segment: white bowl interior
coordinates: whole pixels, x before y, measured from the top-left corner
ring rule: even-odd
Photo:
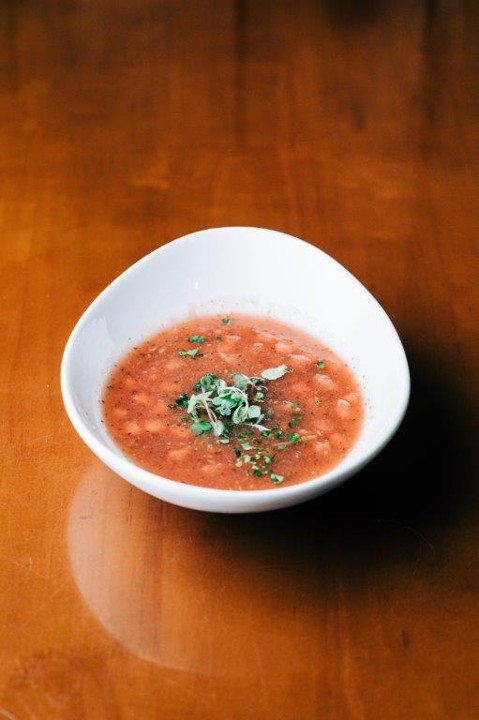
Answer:
[[[91,449],[110,467],[129,481],[153,495],[178,504],[205,510],[239,512],[272,509],[300,502],[322,492],[346,478],[365,464],[386,444],[401,422],[409,398],[409,373],[405,354],[395,329],[383,309],[358,280],[331,257],[309,244],[286,234],[257,228],[232,227],[206,230],[191,234],[165,245],[136,263],[112,283],[90,306],[76,325],[66,346],[62,366],[62,389],[66,410],[76,430]],[[357,377],[364,395],[366,411],[362,431],[356,445],[339,465],[327,474],[302,484],[263,491],[231,491],[197,488],[161,478],[139,468],[126,459],[107,434],[101,421],[100,397],[107,376],[115,362],[134,346],[158,330],[192,315],[235,313],[268,315],[296,326],[321,340],[347,362]]]

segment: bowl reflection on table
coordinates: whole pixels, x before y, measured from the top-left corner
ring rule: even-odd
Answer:
[[[88,308],[75,327],[65,348],[61,372],[62,392],[66,410],[75,429],[91,450],[113,471],[143,491],[168,502],[194,509],[227,513],[268,511],[304,502],[336,486],[364,467],[389,441],[402,420],[409,399],[409,371],[404,351],[393,325],[380,305],[355,277],[330,256],[308,243],[286,234],[261,228],[227,227],[196,232],[169,243],[140,260],[109,285]],[[161,329],[192,315],[221,315],[235,312],[254,315],[266,315],[290,324],[322,341],[348,363],[359,381],[365,400],[365,416],[358,441],[340,463],[327,473],[294,486],[252,491],[223,490],[193,486],[158,476],[139,467],[125,457],[109,436],[102,422],[100,400],[104,383],[114,363],[133,347]]]

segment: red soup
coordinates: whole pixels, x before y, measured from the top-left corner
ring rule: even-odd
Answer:
[[[342,459],[357,439],[363,416],[363,400],[356,380],[345,363],[321,343],[289,326],[267,318],[235,315],[228,317],[197,317],[160,332],[131,351],[112,371],[103,394],[104,421],[109,432],[124,454],[140,466],[164,477],[199,486],[240,490],[255,490],[295,484],[325,473]]]

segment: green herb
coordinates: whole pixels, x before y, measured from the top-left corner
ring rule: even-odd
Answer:
[[[197,383],[193,386],[192,390],[194,391],[205,390],[209,390],[214,388],[214,384],[217,379],[215,373],[207,373],[201,377]]]
[[[275,446],[277,450],[282,451],[286,450],[289,447],[293,445],[302,441],[301,435],[298,433],[291,433],[286,436],[286,438],[282,438],[282,442],[279,443]],[[281,438],[277,433],[274,437]]]
[[[316,366],[321,369],[323,369],[325,366],[325,361],[323,360],[319,360],[316,362]]]
[[[206,420],[211,424],[210,428],[216,437],[222,436],[227,430],[229,425],[233,426],[247,424],[263,429],[260,423],[263,417],[260,407],[251,403],[251,396],[250,387],[255,388],[257,384],[250,378],[238,373],[233,375],[234,384],[230,385],[223,379],[219,378],[213,373],[208,373],[201,377],[193,387],[193,392],[189,398],[186,409],[188,414],[192,416],[194,421]]]
[[[189,337],[188,340],[191,343],[195,343],[200,344],[204,343],[205,338],[203,336],[199,335],[193,335]]]
[[[203,357],[203,353],[199,352],[200,351],[196,348],[197,349],[186,350],[188,351],[182,350],[178,351],[178,355],[181,357],[191,357],[189,358]]]
[[[250,381],[250,378],[243,374],[237,373],[233,373],[231,377],[235,386],[243,391],[246,390]]]
[[[249,376],[238,372],[232,373],[230,383],[211,372],[203,374],[193,386],[191,394],[183,393],[169,407],[176,408],[181,407],[186,411],[191,430],[194,435],[212,434],[220,444],[228,444],[232,441],[240,446],[232,447],[236,460],[235,465],[252,473],[254,477],[268,476],[275,485],[283,481],[284,477],[271,471],[274,456],[271,452],[272,447],[263,447],[264,438],[282,439],[282,443],[275,445],[276,449],[283,450],[301,440],[299,433],[289,433],[286,438],[280,425],[276,423],[271,427],[264,427],[263,420],[270,415],[264,413],[260,404],[266,400],[269,381],[277,380],[289,371],[286,365],[261,371],[260,376]],[[181,357],[198,357],[198,349],[180,352]],[[299,419],[296,415],[290,420],[289,427],[295,428]],[[292,401],[293,413],[300,412],[297,401]],[[198,342],[204,336],[191,336],[190,341]],[[257,437],[250,437],[254,431],[259,431]]]
[[[188,397],[186,393],[181,393],[176,399],[175,403],[170,404],[168,407],[173,408],[179,407],[180,408],[186,408],[188,404]]]
[[[256,447],[256,451],[252,457],[249,453],[244,453],[238,447],[233,450],[237,458],[235,466],[239,468],[244,466],[245,470],[250,469],[254,477],[271,476],[271,471],[269,467],[273,461],[274,456],[268,455],[263,447]],[[249,450],[254,449],[254,446],[248,443],[243,443],[242,446],[243,450]]]
[[[223,326],[231,326],[232,322],[232,318],[231,318],[227,316],[223,318],[222,318],[221,322]]]
[[[271,429],[271,433],[272,432],[274,437],[277,439],[281,438],[283,434],[283,432],[279,424],[275,423]]]
[[[213,429],[211,423],[204,421],[196,421],[192,423],[191,428],[192,433],[196,435],[200,435]]]
[[[267,369],[262,372],[261,375],[262,378],[268,380],[274,380],[278,379],[283,376],[289,371],[287,366],[283,364],[277,367]]]
[[[219,378],[213,373],[206,373],[194,384],[192,394],[187,399],[186,408],[187,412],[195,421],[206,420],[210,423],[212,432],[218,437],[227,431],[228,426],[248,426],[262,431],[266,429],[260,424],[263,418],[260,406],[252,403],[252,396],[258,388],[258,378],[251,378],[238,372],[232,375],[233,384],[229,385],[224,379]],[[264,393],[267,387],[261,386]],[[184,406],[184,393],[181,397]]]

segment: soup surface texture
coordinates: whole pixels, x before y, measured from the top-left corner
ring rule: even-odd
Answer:
[[[363,418],[364,405],[358,384],[349,368],[331,351],[315,339],[270,318],[235,315],[227,317],[197,317],[163,330],[134,349],[113,367],[102,397],[104,422],[111,436],[127,457],[140,466],[164,477],[195,485],[236,490],[257,490],[295,484],[325,473],[341,460],[357,439]]]

